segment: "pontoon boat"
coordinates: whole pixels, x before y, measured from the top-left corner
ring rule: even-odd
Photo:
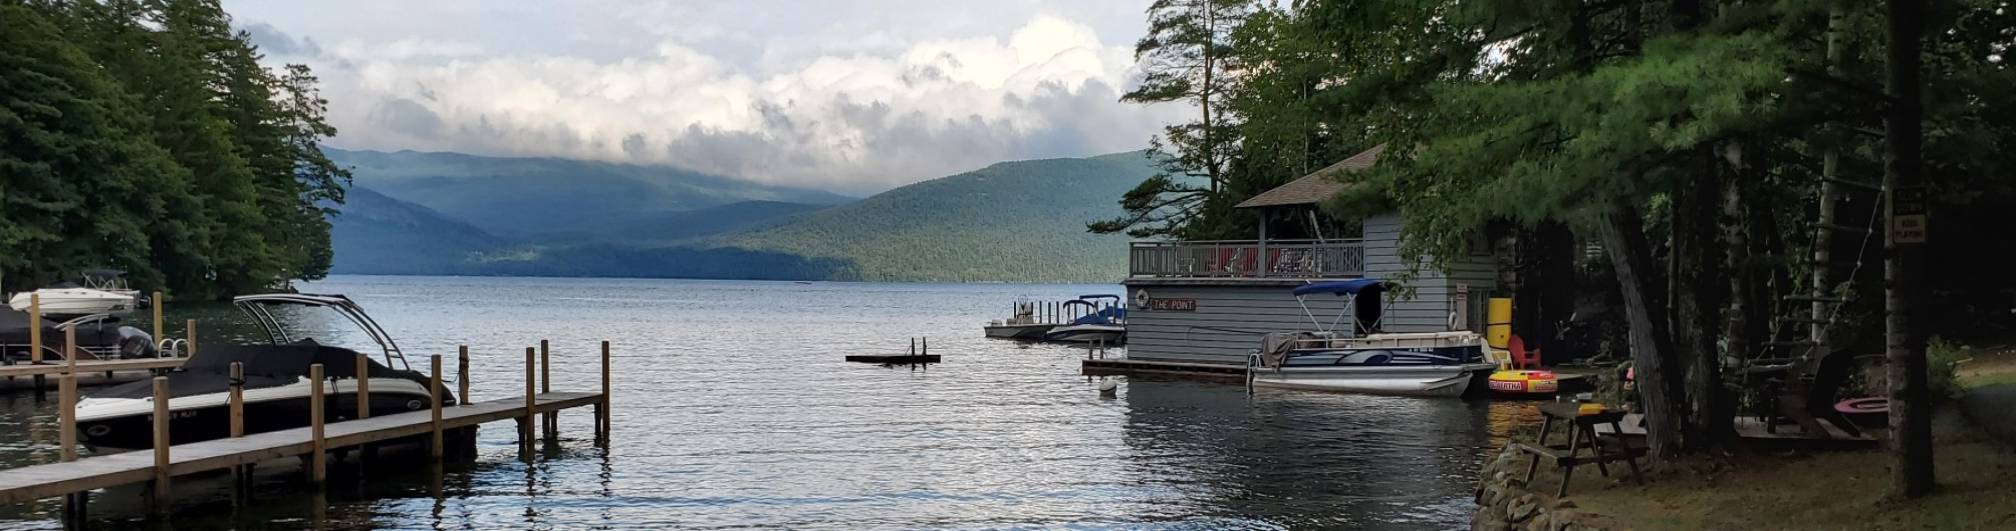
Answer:
[[[1305,284],[1292,292],[1317,329],[1311,332],[1269,333],[1263,339],[1263,346],[1249,359],[1249,381],[1256,386],[1400,395],[1458,397],[1470,389],[1475,380],[1488,376],[1497,365],[1485,361],[1485,341],[1481,335],[1466,331],[1415,333],[1378,333],[1382,309],[1379,301],[1386,287],[1374,278]],[[1308,308],[1306,296],[1328,294],[1347,298],[1346,307],[1329,326],[1318,320]],[[1338,330],[1348,317],[1352,329]]]

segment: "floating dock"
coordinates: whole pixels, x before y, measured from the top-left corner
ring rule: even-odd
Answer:
[[[910,351],[906,354],[886,355],[848,355],[843,358],[846,362],[874,363],[888,365],[895,365],[941,363],[941,356],[928,354],[928,338],[923,339],[923,346],[920,352],[918,338],[912,338]]]

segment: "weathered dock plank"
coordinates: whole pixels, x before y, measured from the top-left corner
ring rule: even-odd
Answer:
[[[77,360],[74,365],[50,362],[34,363],[24,363],[0,366],[0,377],[47,375],[54,375],[74,371],[79,374],[112,371],[134,371],[178,368],[188,359],[186,358],[146,358],[126,360]]]
[[[152,452],[125,452],[71,461],[0,470],[0,503],[15,504],[73,493],[148,481],[154,476]],[[170,454],[169,475],[184,475],[312,453],[314,446],[310,427],[297,428],[173,446]],[[329,448],[350,447],[430,434],[434,423],[431,410],[418,411],[325,424],[325,440]],[[527,413],[524,402],[516,397],[442,409],[442,429],[460,428],[494,421],[524,417]],[[598,393],[576,392],[555,392],[536,395],[536,409],[543,412],[600,404],[603,397]]]

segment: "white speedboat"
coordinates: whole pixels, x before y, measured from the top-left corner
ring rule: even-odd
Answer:
[[[138,305],[135,296],[108,291],[79,287],[53,287],[15,294],[9,301],[9,307],[17,311],[28,312],[34,303],[35,295],[39,295],[41,312],[46,315],[84,315],[129,313]]]
[[[1311,332],[1266,334],[1262,346],[1249,360],[1248,379],[1255,386],[1414,396],[1459,397],[1468,392],[1476,381],[1488,377],[1497,365],[1486,361],[1484,337],[1471,331],[1415,333],[1377,333],[1381,309],[1379,299],[1385,286],[1372,278],[1319,283],[1298,286],[1293,293],[1318,330]],[[1314,294],[1333,294],[1351,299],[1343,313],[1349,315],[1353,328],[1347,332],[1325,327],[1308,309],[1304,297]],[[1344,323],[1346,315],[1340,314],[1332,323]]]
[[[358,378],[368,379],[371,415],[376,416],[430,408],[429,377],[411,369],[396,344],[359,306],[341,295],[266,294],[237,297],[236,304],[265,328],[272,345],[205,345],[195,358],[169,375],[172,444],[179,444],[227,437],[231,363],[242,362],[246,431],[252,433],[308,426],[312,388],[310,366],[319,363],[324,367],[325,408],[331,421],[344,420],[356,412]],[[127,449],[151,447],[152,382],[140,381],[93,391],[77,404],[76,417],[81,440],[90,446]],[[275,306],[291,306],[329,308],[349,319],[377,344],[383,355],[375,358],[349,349],[323,345],[311,339],[294,340],[271,311]],[[366,371],[360,375],[355,369],[359,357],[366,358]],[[443,405],[455,402],[444,383]]]

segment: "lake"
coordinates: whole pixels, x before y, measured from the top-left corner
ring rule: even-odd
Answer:
[[[236,508],[225,477],[180,479],[173,523],[178,528],[720,529],[724,528],[949,529],[1447,529],[1467,527],[1475,472],[1486,451],[1516,423],[1533,417],[1531,404],[1362,396],[1269,390],[1250,396],[1241,385],[1122,377],[1117,398],[1100,398],[1096,381],[1078,374],[1085,349],[984,339],[980,325],[1003,317],[1017,298],[1053,300],[1121,290],[1117,285],[902,284],[586,279],[341,276],[302,286],[303,292],[346,293],[372,313],[422,371],[429,353],[452,357],[458,344],[472,347],[472,398],[488,401],[522,394],[524,347],[552,340],[556,390],[595,388],[597,342],[614,342],[613,434],[607,449],[592,445],[589,410],[563,411],[559,449],[528,466],[518,460],[512,423],[490,423],[481,432],[477,462],[435,475],[414,464],[334,474],[325,495],[310,497],[295,466],[261,466],[258,503]],[[16,393],[0,397],[0,466],[56,461],[55,407]],[[225,305],[170,306],[170,321],[200,317],[204,340],[249,339],[253,332]],[[842,362],[844,354],[902,353],[912,337],[926,337],[945,363],[918,370]],[[94,525],[117,529],[139,523],[138,489],[115,489],[93,497]],[[320,341],[361,348],[371,343],[331,313],[287,317]],[[0,511],[0,528],[58,528],[56,500]]]

